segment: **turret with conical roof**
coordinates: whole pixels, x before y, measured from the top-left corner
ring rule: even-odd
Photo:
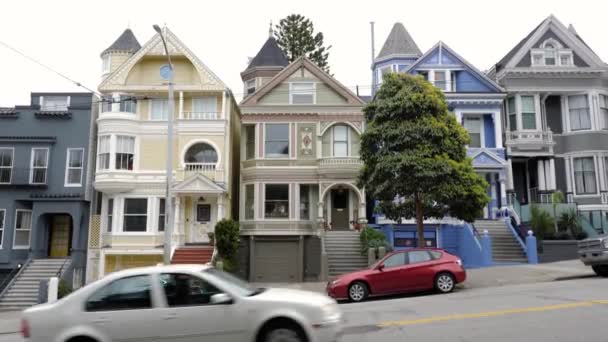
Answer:
[[[254,92],[258,88],[273,77],[289,64],[289,60],[278,45],[278,44],[272,33],[272,29],[270,29],[268,38],[255,57],[251,59],[246,69],[240,74],[245,86],[244,91],[246,97]]]
[[[102,74],[105,76],[109,74],[113,71],[141,48],[141,46],[131,29],[127,28],[112,44],[101,53],[102,63]]]

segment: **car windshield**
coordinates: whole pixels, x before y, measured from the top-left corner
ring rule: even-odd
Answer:
[[[221,287],[234,294],[245,297],[248,296],[252,296],[263,292],[263,289],[255,288],[249,283],[237,277],[230,274],[213,268],[208,268],[202,272],[217,281]]]

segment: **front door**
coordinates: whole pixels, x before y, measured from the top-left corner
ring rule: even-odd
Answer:
[[[189,242],[194,244],[201,243],[207,243],[209,240],[207,233],[213,230],[212,209],[211,204],[203,203],[198,202],[194,204],[193,210],[193,214],[191,220]]]
[[[331,215],[332,229],[339,230],[345,230],[349,229],[349,207],[348,203],[349,195],[349,190],[344,189],[331,190],[332,200],[332,210]]]
[[[71,221],[70,216],[66,215],[56,215],[52,217],[50,233],[50,241],[49,256],[52,258],[66,258],[69,254],[70,231]]]

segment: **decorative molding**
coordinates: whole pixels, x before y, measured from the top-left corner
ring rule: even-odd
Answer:
[[[53,144],[57,141],[55,136],[0,136],[0,142],[39,142]]]
[[[35,117],[39,118],[40,119],[62,119],[67,120],[72,118],[72,114],[71,112],[63,111],[38,111],[34,113]]]
[[[313,131],[314,130],[310,127],[303,127],[301,130],[301,143],[300,154],[306,156],[310,156],[313,152],[313,148],[315,141]]]

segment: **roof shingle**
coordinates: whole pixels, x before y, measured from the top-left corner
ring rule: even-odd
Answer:
[[[419,56],[423,54],[411,36],[402,23],[397,22],[394,25],[381,50],[377,57],[378,59],[384,57],[392,55],[408,55]]]
[[[289,61],[283,52],[278,45],[276,39],[271,36],[267,40],[255,57],[251,61],[247,69],[250,69],[256,67],[269,66],[273,66],[284,67],[288,65]]]
[[[101,55],[103,55],[111,51],[122,51],[127,52],[134,53],[139,50],[141,46],[131,29],[127,28],[119,37],[116,41],[103,51]]]

